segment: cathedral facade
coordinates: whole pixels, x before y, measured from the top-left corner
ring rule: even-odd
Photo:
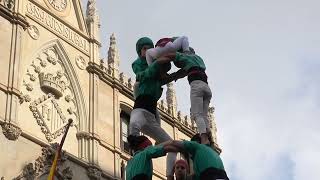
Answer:
[[[133,107],[133,91],[134,78],[127,77],[119,68],[120,59],[114,34],[110,35],[110,45],[107,58],[99,58],[100,51],[99,18],[96,8],[95,0],[88,0],[86,13],[84,15],[80,0],[0,0],[0,118],[0,180],[37,179],[46,179],[50,169],[56,148],[62,137],[69,119],[73,120],[63,147],[63,152],[59,161],[55,179],[60,180],[72,179],[79,180],[86,180],[125,179],[125,166],[130,157],[127,139],[130,114]],[[167,84],[166,100],[159,101],[158,106],[161,118],[161,125],[172,138],[177,140],[188,139],[196,132],[195,122],[177,110],[177,104],[173,84]],[[165,179],[165,157],[154,160],[154,179]],[[216,127],[213,113],[214,109],[210,108],[209,115],[215,140]]]

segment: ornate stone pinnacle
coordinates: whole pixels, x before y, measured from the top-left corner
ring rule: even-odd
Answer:
[[[173,108],[176,113],[177,109],[177,103],[175,90],[172,82],[171,82],[167,84],[166,100],[167,100],[168,107],[173,107]]]
[[[216,138],[217,129],[215,119],[214,113],[215,109],[214,107],[209,107],[208,112],[208,117],[210,125],[210,126],[212,133],[212,137],[215,143],[216,141],[217,143],[217,136]]]
[[[116,39],[114,33],[110,36],[110,44],[108,52],[108,64],[112,66],[111,67],[117,70],[119,70],[119,66],[120,62],[119,52],[116,46]]]
[[[86,13],[88,23],[89,22],[93,22],[95,18],[97,9],[96,8],[96,1],[94,0],[88,0],[87,4],[87,8]]]

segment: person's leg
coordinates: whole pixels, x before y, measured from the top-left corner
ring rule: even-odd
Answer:
[[[131,112],[130,117],[129,131],[129,135],[139,136],[142,128],[146,123],[146,120],[144,114],[143,109],[138,108],[136,109],[135,109]]]
[[[203,81],[204,91],[203,108],[204,116],[203,116],[205,121],[206,127],[206,131],[208,138],[208,139],[210,142],[214,142],[214,140],[212,134],[211,127],[210,125],[212,122],[211,123],[208,117],[208,111],[210,102],[212,97],[212,93],[208,85],[204,82]]]
[[[202,81],[198,80],[196,80],[190,83],[190,85],[191,93],[190,91],[191,110],[191,112],[196,122],[198,130],[201,136],[201,143],[205,144],[209,143],[209,140],[207,134],[206,125],[204,117],[203,106],[203,97],[204,95]]]
[[[176,38],[172,44],[172,47],[176,50],[174,51],[179,51],[181,48],[183,51],[184,52],[189,51],[189,44],[188,37],[184,36],[180,36],[182,37],[178,37],[177,40]]]
[[[210,123],[208,117],[208,111],[210,102],[212,97],[212,93],[208,85],[204,82],[203,81],[204,88],[205,92],[204,90],[203,106],[203,110],[204,118],[206,126],[207,132],[209,131],[207,130],[211,131],[210,128]]]
[[[161,143],[173,139],[161,128],[160,123],[160,118],[155,118],[157,117],[153,114],[147,111],[144,112],[145,119],[147,119],[147,122],[144,127],[143,125],[142,132],[154,139],[157,143]],[[176,153],[168,153],[166,163],[167,166],[166,173],[167,176],[173,176],[173,169],[176,158]],[[159,117],[159,115],[156,116]]]

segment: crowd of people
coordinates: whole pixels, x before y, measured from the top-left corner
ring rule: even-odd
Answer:
[[[143,37],[138,40],[136,44],[136,50],[138,57],[132,64],[132,68],[136,76],[136,82],[134,86],[134,107],[130,117],[129,133],[128,140],[132,153],[132,157],[128,162],[126,169],[126,180],[151,180],[153,173],[152,159],[163,156],[167,156],[166,165],[166,176],[168,180],[188,180],[193,179],[198,180],[228,180],[219,152],[213,140],[208,118],[208,110],[210,101],[212,97],[212,93],[207,80],[206,67],[202,58],[196,54],[194,49],[189,46],[189,42],[186,36],[181,37],[163,38],[158,41],[155,46],[152,40],[147,37]],[[192,137],[190,141],[186,140],[181,141],[173,140],[161,127],[159,113],[157,110],[157,102],[160,98],[162,94],[162,86],[170,82],[176,81],[187,76],[190,87],[191,114],[194,118],[197,125],[197,133]],[[171,68],[171,61],[179,70],[170,74],[168,72]],[[153,146],[149,139],[140,133],[144,134],[155,140],[157,145]],[[177,153],[183,154],[185,159],[176,160]],[[192,163],[192,170],[189,168]]]

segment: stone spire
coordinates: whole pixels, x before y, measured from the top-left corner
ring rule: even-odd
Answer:
[[[177,104],[176,93],[172,82],[168,83],[167,85],[166,98],[168,107],[172,109],[173,110],[173,114],[175,114],[177,111]]]
[[[216,137],[217,129],[215,120],[215,116],[214,114],[215,108],[213,107],[209,107],[208,112],[208,118],[210,125],[211,130],[212,132],[212,136],[215,143],[217,143],[217,135]]]
[[[100,39],[100,33],[99,35],[100,27],[100,20],[96,6],[96,0],[88,0],[87,4],[86,17],[86,21],[91,38],[95,39],[99,41]]]
[[[119,73],[119,70],[120,58],[118,49],[116,45],[116,39],[114,33],[110,36],[110,44],[108,52],[108,64],[112,69],[113,67],[114,72],[114,76],[118,77]]]

